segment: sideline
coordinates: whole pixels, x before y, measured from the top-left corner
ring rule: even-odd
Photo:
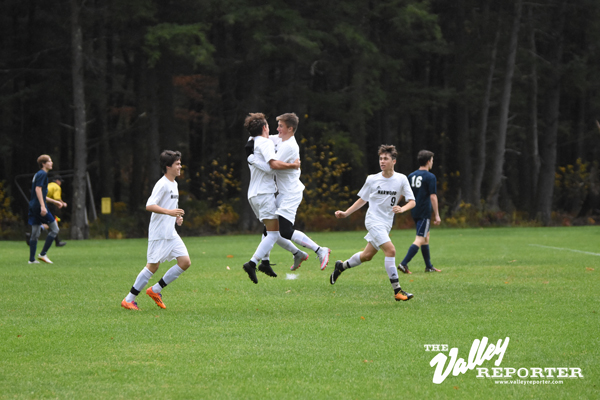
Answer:
[[[562,250],[574,252],[584,254],[592,255],[596,256],[600,256],[600,253],[596,253],[583,251],[565,248],[555,247],[542,245],[536,244],[529,244],[529,246],[533,246],[545,248],[558,250]]]

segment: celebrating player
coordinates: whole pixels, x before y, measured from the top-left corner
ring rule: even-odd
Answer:
[[[434,224],[438,226],[441,222],[438,208],[438,204],[436,184],[436,176],[430,172],[433,165],[433,161],[434,153],[427,150],[421,150],[416,157],[421,168],[410,174],[408,178],[418,205],[410,211],[415,222],[416,228],[416,237],[414,242],[409,248],[404,260],[397,267],[404,273],[411,274],[408,267],[408,264],[420,249],[425,263],[425,272],[442,272],[431,264],[429,244],[431,215],[433,209],[434,217]]]
[[[345,211],[335,211],[336,218],[345,218],[369,202],[369,206],[365,219],[365,223],[368,233],[365,237],[368,243],[364,251],[356,253],[346,261],[336,261],[335,268],[330,277],[330,284],[335,284],[340,275],[348,268],[352,268],[372,259],[379,249],[383,250],[385,257],[385,268],[388,274],[394,293],[395,301],[406,301],[412,298],[413,294],[405,292],[400,286],[395,261],[396,250],[389,236],[393,224],[394,214],[405,212],[415,207],[415,202],[413,194],[406,176],[393,170],[396,163],[397,151],[393,145],[381,145],[378,150],[381,172],[377,174],[368,176],[364,185],[358,194],[359,199]],[[403,196],[407,203],[403,206],[398,205]]]
[[[183,220],[184,210],[178,207],[179,191],[175,178],[180,176],[182,166],[181,161],[181,153],[177,151],[165,150],[160,154],[160,165],[164,175],[155,185],[146,205],[146,209],[152,213],[149,226],[147,259],[147,263],[137,277],[130,291],[120,305],[126,309],[139,310],[136,301],[136,297],[147,284],[150,279],[158,269],[161,262],[177,259],[177,263],[167,271],[158,283],[147,289],[146,294],[154,300],[160,308],[167,308],[162,300],[162,289],[180,276],[192,264],[186,247],[175,228],[175,223],[181,227]]]
[[[280,243],[284,249],[286,245],[279,232],[279,224],[276,213],[276,204],[275,199],[276,187],[271,169],[266,172],[250,165],[251,178],[248,190],[248,200],[257,218],[265,225],[266,233],[251,259],[242,267],[252,281],[257,285],[256,266],[262,258],[269,254],[275,243]],[[299,169],[300,163],[298,159],[293,163],[288,163],[276,160],[274,143],[269,138],[269,128],[264,113],[250,113],[245,120],[244,126],[253,138],[254,144],[254,157],[264,163],[269,162],[272,169]],[[261,263],[261,271],[270,276],[276,276],[269,264]]]
[[[296,214],[303,197],[304,186],[300,180],[301,169],[276,169],[276,178],[278,193],[276,200],[277,209],[276,213],[279,221],[279,231],[282,237],[315,251],[320,263],[320,269],[324,271],[329,261],[330,249],[326,247],[321,247],[303,232],[294,228]],[[276,160],[289,163],[299,158],[299,147],[295,138],[295,133],[297,129],[299,120],[295,113],[286,113],[277,117],[278,125],[278,135],[273,135],[269,137],[275,145],[276,151]],[[267,163],[258,159],[253,155],[248,156],[248,162],[267,173],[273,168],[272,160]],[[301,262],[309,258],[307,253],[301,251],[294,255],[294,263],[290,269],[293,271],[300,267]]]

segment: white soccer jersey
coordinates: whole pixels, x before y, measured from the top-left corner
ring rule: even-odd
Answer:
[[[179,197],[178,190],[178,185],[176,181],[171,182],[165,175],[155,185],[151,194],[145,206],[156,205],[169,210],[178,208],[178,201]],[[158,214],[153,212],[150,219],[148,241],[157,240],[172,239],[180,237],[175,228],[176,218],[165,214]]]
[[[295,193],[302,192],[305,187],[300,180],[301,170],[299,169],[276,170],[277,186],[279,193]],[[299,147],[294,136],[290,137],[288,140],[284,141],[277,135],[271,135],[270,139],[274,142],[276,150],[276,159],[288,163],[293,163],[296,159],[300,158]]]
[[[260,194],[268,194],[276,192],[276,187],[272,172],[267,173],[261,170],[254,165],[250,164],[251,177],[248,192],[248,199],[249,199]],[[268,163],[271,159],[276,159],[274,143],[270,140],[261,136],[254,137],[254,156],[258,162],[264,162]]]
[[[364,185],[357,195],[365,201],[369,202],[369,207],[365,219],[365,225],[368,230],[370,226],[382,226],[387,227],[388,231],[392,229],[394,214],[392,208],[399,203],[400,198],[404,195],[405,201],[414,200],[414,196],[407,177],[401,173],[395,172],[392,177],[388,178],[383,177],[382,172],[374,175],[369,175]]]

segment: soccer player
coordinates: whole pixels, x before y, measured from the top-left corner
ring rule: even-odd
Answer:
[[[412,298],[413,294],[405,292],[400,286],[395,261],[396,250],[389,236],[393,224],[394,214],[405,212],[415,207],[415,202],[413,194],[406,176],[393,170],[396,163],[397,151],[393,145],[381,145],[378,150],[381,172],[377,174],[368,176],[364,185],[358,194],[359,199],[345,211],[335,211],[336,218],[345,218],[362,207],[368,202],[369,206],[365,219],[365,223],[368,233],[365,237],[368,243],[364,250],[356,253],[346,261],[336,261],[335,268],[330,277],[330,283],[334,285],[342,272],[349,268],[356,267],[366,261],[370,261],[379,250],[383,250],[385,257],[384,264],[394,291],[394,297],[396,301],[406,301]],[[407,204],[403,206],[398,205],[403,196]]]
[[[276,204],[275,199],[276,187],[272,171],[266,172],[250,165],[251,176],[248,191],[248,200],[257,218],[265,225],[266,233],[251,259],[242,267],[252,281],[257,285],[256,266],[271,250],[276,242],[286,248],[279,232],[279,224],[276,213]],[[264,114],[260,113],[250,113],[245,120],[244,126],[254,141],[254,156],[257,160],[270,164],[271,169],[299,169],[300,163],[298,159],[293,163],[288,163],[276,160],[274,143],[269,138],[269,127]],[[276,275],[269,264],[268,269],[261,262],[262,271],[270,276]]]
[[[48,184],[48,197],[57,201],[63,205],[57,208],[67,208],[67,203],[62,200],[62,190],[61,186],[63,181],[63,179],[59,174],[53,178],[53,181]],[[55,240],[55,244],[58,248],[66,245],[66,242],[60,240],[57,234]],[[52,206],[56,209],[53,210],[57,223],[62,220],[56,215],[58,212],[53,203]]]
[[[276,169],[276,178],[278,193],[276,200],[279,225],[279,231],[282,237],[315,251],[320,263],[320,269],[324,271],[329,261],[330,249],[326,247],[321,247],[311,239],[303,232],[294,228],[296,212],[302,200],[305,187],[300,180],[301,169]],[[278,125],[278,135],[273,135],[269,137],[275,145],[276,151],[276,159],[289,163],[299,158],[299,147],[295,138],[295,134],[297,130],[299,119],[295,113],[286,113],[277,117]],[[307,252],[294,253],[295,261],[290,269],[293,271],[300,267],[301,263],[309,258]],[[249,163],[268,173],[270,165],[257,159],[252,154],[248,158]]]
[[[38,256],[38,260],[51,264],[54,263],[48,258],[47,253],[59,231],[58,226],[54,217],[48,209],[47,202],[53,203],[62,208],[62,204],[53,199],[47,197],[48,191],[48,172],[53,168],[53,162],[50,156],[45,154],[38,157],[37,162],[40,169],[34,176],[32,181],[31,196],[29,204],[28,217],[28,224],[32,226],[32,229],[29,242],[30,254],[28,264],[37,264],[40,262],[35,259],[38,239],[41,233],[42,225],[48,225],[49,232],[41,252]]]
[[[404,260],[398,265],[398,269],[407,274],[411,274],[408,264],[420,249],[425,263],[425,272],[442,272],[431,264],[429,244],[431,215],[433,210],[434,219],[433,224],[438,225],[442,222],[439,215],[436,182],[436,176],[430,172],[433,165],[434,153],[427,150],[421,150],[416,157],[421,168],[410,174],[408,178],[417,203],[416,207],[410,211],[416,226],[416,237],[414,242],[409,248]]]
[[[182,226],[184,211],[178,207],[179,192],[176,177],[180,176],[182,166],[181,161],[181,153],[177,151],[165,150],[160,155],[160,161],[161,169],[164,175],[155,185],[146,205],[146,210],[152,212],[149,228],[147,256],[147,264],[138,275],[130,291],[120,304],[124,309],[139,310],[136,298],[159,267],[160,263],[176,259],[177,263],[166,272],[159,282],[146,290],[146,294],[161,308],[165,309],[166,307],[162,299],[162,289],[179,277],[192,264],[186,247],[175,228],[175,224]]]

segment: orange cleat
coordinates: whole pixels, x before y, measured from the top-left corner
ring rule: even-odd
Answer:
[[[153,292],[152,287],[150,287],[146,290],[146,294],[153,299],[160,308],[166,309],[166,305],[163,303],[162,298],[162,294]]]
[[[126,302],[126,301],[124,298],[122,302],[121,301],[121,306],[126,309],[135,310],[140,310],[137,305],[137,304],[135,301],[131,302]]]

